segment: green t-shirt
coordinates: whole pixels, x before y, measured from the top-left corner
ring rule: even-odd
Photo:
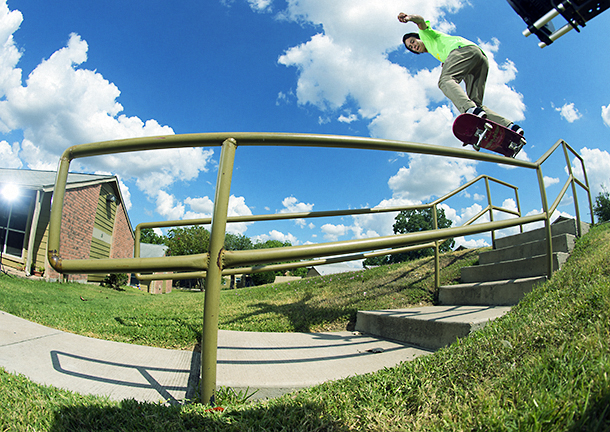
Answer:
[[[419,29],[419,34],[420,38],[424,43],[428,52],[444,64],[450,52],[455,49],[460,47],[473,45],[476,46],[476,44],[460,36],[453,36],[442,33],[432,29],[429,21],[425,21],[428,27],[424,30]]]

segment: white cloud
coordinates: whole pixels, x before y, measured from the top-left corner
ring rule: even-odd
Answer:
[[[580,150],[581,158],[583,158],[588,180],[591,190],[592,200],[603,190],[601,188],[603,184],[606,188],[610,188],[610,152],[597,149],[590,149],[585,147]],[[573,166],[573,173],[582,181],[584,181],[581,163],[575,159],[572,164]],[[584,192],[580,192],[581,188],[578,188],[580,194],[584,194]]]
[[[298,199],[293,196],[286,197],[282,202],[284,208],[279,213],[292,213],[311,212],[314,206],[314,204],[299,202]]]
[[[366,121],[372,137],[461,147],[461,143],[452,135],[451,127],[456,111],[437,86],[441,65],[430,56],[430,69],[410,70],[390,61],[387,54],[397,49],[405,51],[401,41],[402,34],[417,29],[412,25],[402,25],[396,20],[397,13],[407,7],[403,1],[389,0],[382,2],[357,2],[346,0],[336,0],[325,2],[291,0],[282,17],[319,26],[321,31],[302,44],[290,48],[277,60],[280,64],[297,69],[298,75],[295,95],[299,104],[315,106],[324,113],[332,113],[356,104],[357,112],[348,117],[344,115],[333,116],[337,121],[348,122],[356,118]],[[453,189],[476,175],[476,164],[470,161],[441,161],[437,158],[410,154],[408,166],[402,167],[388,182],[396,198],[407,198],[413,201],[425,200],[433,195],[439,196]],[[499,64],[493,55],[499,51],[500,43],[496,39],[481,44],[489,59],[490,69],[486,92],[485,104],[514,121],[523,120],[525,108],[522,95],[508,85],[518,76],[515,65],[510,59]],[[408,11],[416,11],[443,31],[453,31],[453,25],[444,18],[446,14],[455,12],[467,4],[458,0],[409,1]],[[367,235],[366,231],[359,231],[357,235]]]
[[[477,203],[475,203],[471,206],[466,208],[462,208],[459,213],[454,209],[445,204],[443,204],[439,207],[445,210],[445,215],[448,219],[452,221],[452,226],[461,226],[463,225],[479,213],[480,213],[483,207]],[[489,221],[489,216],[486,214],[476,221],[476,223],[480,223]]]
[[[213,202],[208,196],[196,198],[186,197],[182,203],[173,196],[162,190],[157,192],[156,205],[156,211],[168,220],[181,220],[211,218],[214,206]],[[250,208],[246,205],[244,197],[237,197],[232,194],[229,198],[228,216],[247,216],[252,215]],[[235,234],[244,234],[252,222],[232,222],[227,225],[227,232]]]
[[[270,9],[272,4],[272,0],[248,0],[248,4],[249,3],[251,8],[255,11],[262,12],[266,11]]]
[[[498,64],[495,59],[495,53],[499,52],[500,42],[494,38],[491,42],[492,43],[479,41],[479,45],[484,50],[489,61],[490,70],[485,91],[485,105],[512,121],[516,122],[524,120],[525,105],[523,102],[523,96],[507,84],[515,80],[518,72],[514,63],[508,59],[502,64]]]
[[[398,212],[390,212],[388,213],[368,214],[352,216],[353,220],[353,224],[349,228],[353,233],[355,238],[371,238],[381,236],[393,235],[393,225]],[[420,202],[398,197],[394,197],[390,199],[382,200],[375,208],[402,207],[419,204]]]
[[[0,98],[4,97],[10,89],[17,87],[21,84],[21,70],[15,67],[20,59],[22,54],[16,46],[13,39],[13,34],[20,26],[23,20],[22,12],[16,11],[9,11],[8,6],[4,0],[0,5]],[[7,132],[8,128],[0,121],[0,131]]]
[[[19,153],[20,149],[19,143],[14,143],[11,146],[7,141],[3,140],[4,141],[0,141],[0,168],[21,168],[23,164],[19,157]]]
[[[344,123],[350,124],[351,123],[358,120],[358,116],[354,114],[351,114],[347,116],[343,115],[341,115],[338,117],[338,121]]]
[[[156,211],[168,220],[176,220],[181,219],[185,212],[185,208],[183,204],[176,201],[175,197],[162,190],[159,190],[157,195],[156,204]]]
[[[184,200],[185,204],[189,205],[191,212],[188,213],[186,218],[189,219],[211,217],[213,210],[214,203],[208,196],[200,198],[187,198]]]
[[[410,161],[410,165],[399,169],[398,173],[389,179],[388,184],[395,196],[407,198],[417,201],[426,201],[432,196],[441,196],[459,187],[463,182],[468,181],[476,177],[475,165],[468,161],[441,158],[424,155],[412,155]]]
[[[551,178],[553,177],[544,176],[544,183],[545,187],[548,187],[552,185],[556,184],[560,182],[560,179],[558,178]]]
[[[289,233],[285,234],[281,232],[276,230],[272,230],[267,234],[258,235],[251,238],[253,242],[257,242],[264,243],[270,240],[276,240],[282,242],[282,243],[289,242],[293,245],[299,244],[298,239],[293,235]]]
[[[130,117],[123,113],[124,107],[117,101],[120,94],[118,87],[104,78],[101,73],[80,67],[87,59],[89,46],[78,34],[71,34],[66,46],[57,50],[35,67],[22,86],[22,70],[16,67],[22,53],[17,49],[13,40],[13,34],[19,27],[23,19],[20,11],[10,11],[5,1],[0,3],[0,129],[4,133],[17,130],[23,131],[23,140],[20,145],[13,144],[9,150],[4,143],[1,147],[3,158],[2,166],[19,166],[34,169],[56,169],[59,156],[68,147],[77,144],[127,138],[174,134],[170,127],[160,125],[154,118],[144,121],[134,116]],[[201,171],[206,172],[214,151],[198,148],[129,153],[77,160],[72,163],[71,170],[112,172],[126,182],[137,178],[136,185],[151,198],[156,199],[158,190],[169,187],[178,180],[190,181],[196,178]]]
[[[231,195],[229,201],[228,216],[247,216],[252,215],[252,211],[246,204],[244,197],[238,197]],[[244,234],[249,226],[253,223],[242,222],[237,223],[231,223],[227,225],[227,231],[234,234]]]
[[[339,237],[343,236],[348,233],[348,229],[344,224],[338,225],[328,224],[324,224],[321,228],[321,230],[324,234],[324,238],[330,241],[337,241]]]
[[[455,245],[455,249],[461,246],[470,249],[475,249],[490,246],[490,244],[484,239],[472,239],[466,240],[465,237],[454,237]]]
[[[603,121],[607,126],[610,126],[610,104],[607,106],[602,106],[602,113],[601,113]]]
[[[556,107],[555,110],[558,111],[563,118],[570,123],[572,123],[582,117],[582,114],[575,107],[575,103],[569,103],[571,104],[566,103],[561,107]]]

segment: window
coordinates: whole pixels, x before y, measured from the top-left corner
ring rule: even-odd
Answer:
[[[0,244],[3,254],[9,254],[21,258],[26,238],[26,231],[30,214],[30,209],[34,198],[33,191],[21,191],[21,193],[10,201],[6,196],[0,194]]]

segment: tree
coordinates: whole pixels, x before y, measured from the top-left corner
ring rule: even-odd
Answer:
[[[607,189],[602,185],[602,192],[599,193],[595,200],[595,203],[593,207],[594,214],[598,217],[598,222],[605,222],[610,221],[610,195]]]
[[[168,246],[168,255],[173,256],[199,254],[209,252],[210,232],[202,226],[190,226],[192,227],[178,228],[173,228],[169,230],[165,240],[165,245]]]
[[[399,213],[395,219],[393,230],[395,234],[403,234],[430,230],[434,229],[434,225],[432,208],[420,210],[404,210]],[[367,258],[364,262],[364,266],[372,266],[409,261],[432,255],[434,249],[428,248],[381,257]],[[452,225],[452,221],[446,218],[444,209],[437,209],[437,218],[438,228],[447,228]],[[448,239],[439,246],[439,252],[445,252],[452,250],[455,243],[453,239]]]
[[[282,271],[268,271],[264,272],[254,273],[251,275],[253,283],[256,285],[261,285],[271,283],[274,281],[276,276],[282,275]],[[253,249],[277,248],[291,246],[291,242],[287,241],[283,243],[278,240],[269,240],[265,242],[259,242],[253,245]]]
[[[140,243],[155,244],[160,245],[164,244],[164,236],[156,234],[152,228],[143,228],[140,232]]]
[[[173,256],[197,254],[209,252],[210,232],[201,226],[190,226],[192,227],[170,229],[166,237],[163,237],[164,243],[168,248],[168,255]],[[226,233],[224,245],[225,249],[234,251],[243,250],[286,247],[291,246],[291,242],[283,242],[276,240],[269,240],[265,242],[252,243],[252,239],[240,234],[234,234]],[[257,285],[273,282],[276,275],[281,275],[282,271],[270,271],[252,274],[252,281]],[[292,272],[294,275],[305,275],[306,269],[298,269]],[[234,275],[231,278],[231,287],[234,288]]]
[[[251,239],[243,235],[239,234],[234,234],[226,233],[225,238],[225,243],[224,245],[226,250],[247,250],[252,249],[253,245]],[[230,275],[230,289],[235,289],[235,275]]]
[[[248,250],[253,248],[253,245],[251,239],[241,234],[235,234],[227,233],[225,236],[225,242],[224,246],[226,250],[234,250],[232,251],[241,250]]]
[[[202,226],[191,226],[183,228],[173,228],[169,230],[164,242],[168,248],[167,255],[174,256],[200,254],[208,252],[210,239],[210,232]],[[181,280],[174,281],[175,286],[192,286],[193,284],[198,288],[203,290],[203,279],[199,279]]]

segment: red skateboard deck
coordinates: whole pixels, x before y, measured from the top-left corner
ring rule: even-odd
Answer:
[[[453,124],[453,133],[462,142],[464,146],[470,144],[478,151],[483,148],[499,153],[505,156],[514,158],[521,149],[526,144],[526,140],[519,134],[490,120],[466,113],[458,116]]]

